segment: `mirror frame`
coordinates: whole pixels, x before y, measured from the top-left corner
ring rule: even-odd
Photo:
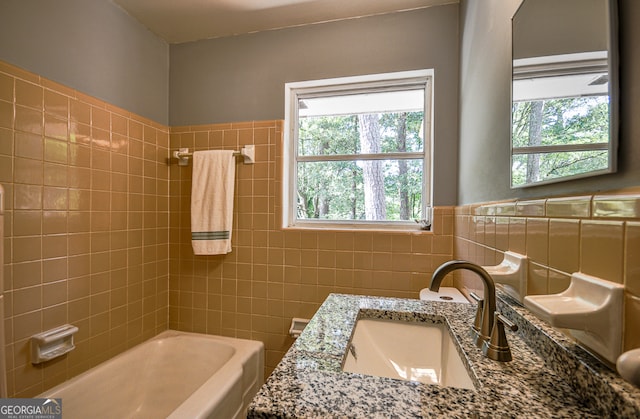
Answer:
[[[608,32],[609,38],[607,43],[609,84],[609,135],[608,158],[608,167],[605,169],[592,171],[570,176],[566,176],[518,185],[513,185],[513,95],[514,68],[513,64],[514,50],[514,20],[525,2],[534,0],[522,0],[511,19],[511,52],[510,109],[509,143],[510,151],[509,171],[510,189],[518,189],[551,184],[617,172],[617,160],[619,137],[619,63],[618,40],[618,7],[617,0],[605,0],[608,11]]]

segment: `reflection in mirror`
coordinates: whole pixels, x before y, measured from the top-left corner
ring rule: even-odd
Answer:
[[[513,60],[511,138],[512,161],[511,170],[511,187],[521,187],[614,172],[617,140],[617,111],[615,90],[617,83],[616,58],[614,45],[615,13],[614,0],[524,0],[513,18]]]

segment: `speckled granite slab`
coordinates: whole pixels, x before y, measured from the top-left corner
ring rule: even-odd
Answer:
[[[505,297],[498,303],[505,315],[520,324],[522,331],[538,342],[534,351],[519,334],[509,333],[508,337],[514,358],[513,362],[501,363],[487,359],[473,343],[468,332],[475,314],[473,305],[400,299],[331,294],[253,400],[248,411],[248,418],[375,418],[379,417],[472,418],[496,417],[565,418],[640,417],[640,411],[635,404],[640,393],[602,366],[595,370],[582,365],[599,364],[552,329],[550,337],[539,322],[529,323],[529,314],[523,309],[511,306]],[[476,386],[476,390],[447,387],[342,372],[341,365],[356,319],[365,317],[427,322],[444,322],[449,328]],[[584,385],[606,392],[601,397],[576,390],[576,385]],[[578,370],[577,374],[562,368],[554,368],[555,362],[565,363],[571,358]],[[589,362],[576,361],[576,354]],[[609,379],[608,386],[600,383],[604,378]]]
[[[622,379],[615,371],[613,366],[608,366],[602,361],[588,352],[567,336],[556,330],[537,318],[508,295],[499,292],[498,307],[505,315],[518,324],[520,328],[518,332],[530,348],[545,360],[546,365],[553,369],[564,380],[568,382],[579,397],[588,405],[595,409],[602,417],[619,418],[640,418],[640,390]]]

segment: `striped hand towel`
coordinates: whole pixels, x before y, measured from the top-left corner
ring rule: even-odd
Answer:
[[[193,164],[191,206],[191,218],[192,246],[196,255],[205,255],[226,254],[232,251],[231,241],[233,216],[233,207],[235,172],[235,160],[233,156],[233,151],[227,150],[219,151],[198,151],[193,153]]]

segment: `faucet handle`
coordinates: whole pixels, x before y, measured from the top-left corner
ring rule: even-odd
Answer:
[[[480,331],[482,323],[482,319],[484,306],[484,300],[474,293],[470,291],[469,296],[477,302],[477,307],[474,322],[471,329],[471,335],[476,345],[481,348],[484,341],[480,338]]]
[[[518,326],[507,318],[503,316],[500,312],[496,312],[495,315],[496,315],[496,319],[505,326],[507,326],[510,330],[514,332],[518,330]]]
[[[518,326],[502,315],[500,312],[496,311],[495,313],[491,336],[489,341],[485,341],[482,349],[483,353],[490,359],[502,362],[507,362],[512,360],[511,352],[508,343],[505,330],[505,325],[512,331],[518,331]]]

